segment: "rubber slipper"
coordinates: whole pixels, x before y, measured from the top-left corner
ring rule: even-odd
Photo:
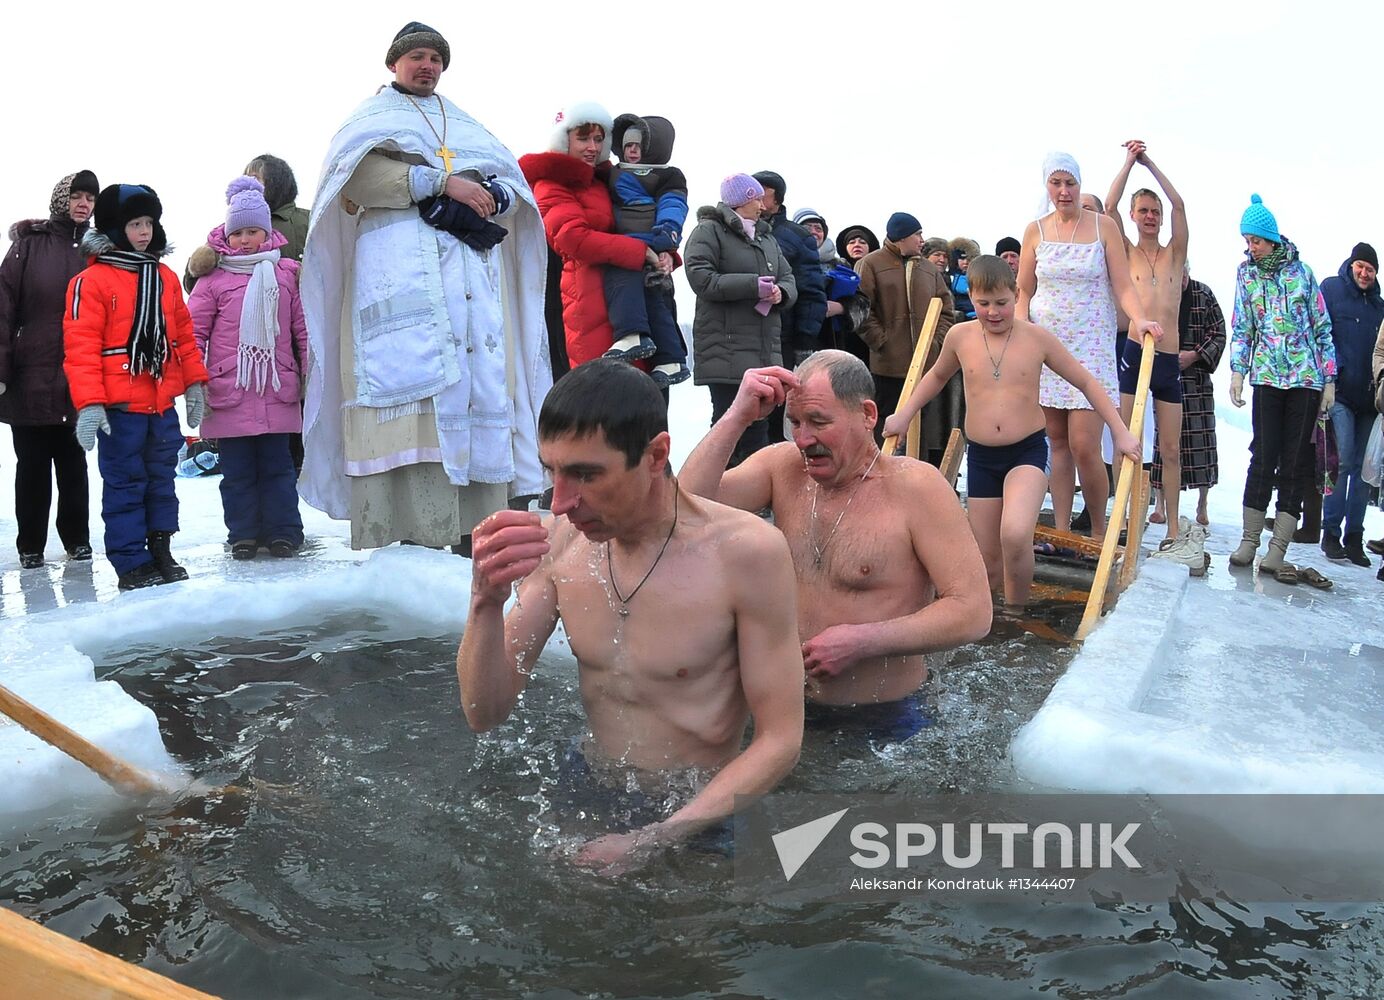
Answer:
[[[1033,551],[1035,555],[1052,556],[1057,554],[1058,550],[1052,543],[1046,542],[1042,542],[1033,544]]]
[[[1297,567],[1290,563],[1285,562],[1280,568],[1273,572],[1275,581],[1288,585],[1296,585],[1299,581],[1299,573]]]
[[[1333,586],[1333,581],[1324,576],[1312,567],[1298,567],[1298,578],[1304,583],[1321,590],[1330,590]]]

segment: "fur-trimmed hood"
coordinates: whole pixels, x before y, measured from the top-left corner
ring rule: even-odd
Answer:
[[[220,224],[208,233],[207,246],[219,255],[236,255],[228,243],[224,224]],[[280,249],[287,244],[287,239],[276,230],[271,229],[267,238],[261,246],[259,252],[266,252],[271,250]]]
[[[120,249],[106,235],[92,228],[85,235],[82,240],[80,249],[83,254],[89,257],[96,257],[102,254]],[[155,255],[161,259],[168,257],[174,250],[173,244],[169,243]]]
[[[734,209],[724,203],[719,203],[714,206],[701,206],[697,212],[697,222],[717,220],[728,230],[743,239],[747,239],[741,221],[742,217],[737,214]],[[756,223],[755,230],[757,238],[773,234],[771,224],[762,216]]]
[[[8,230],[9,241],[14,242],[22,238],[37,234],[51,231],[51,220],[43,219],[26,219],[15,222]]]
[[[972,239],[963,237],[958,237],[948,241],[948,249],[954,254],[958,251],[962,251],[970,259],[980,256],[980,246],[978,242]]]
[[[519,158],[519,166],[531,187],[541,181],[548,181],[570,188],[584,188],[607,176],[609,172],[609,162],[601,163],[593,167],[567,153],[542,152],[527,154]]]
[[[75,223],[68,216],[61,219],[26,219],[15,222],[8,230],[8,237],[11,242],[34,235],[56,233],[66,236],[69,232],[74,240],[90,228],[90,222]]]

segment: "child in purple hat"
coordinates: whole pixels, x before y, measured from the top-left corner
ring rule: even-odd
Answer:
[[[225,223],[212,230],[206,242],[217,255],[216,269],[199,280],[189,301],[197,345],[204,354],[211,377],[203,436],[220,441],[223,510],[232,556],[239,561],[253,559],[263,545],[276,557],[291,557],[303,543],[303,531],[289,438],[302,430],[302,406],[307,350],[307,331],[298,290],[298,262],[280,258],[287,239],[272,228],[262,183],[247,175],[233,180],[227,190],[228,209]]]

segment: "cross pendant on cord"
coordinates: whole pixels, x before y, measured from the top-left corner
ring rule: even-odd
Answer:
[[[444,166],[444,170],[449,176],[452,172],[452,161],[455,155],[444,143],[435,153],[442,159]]]

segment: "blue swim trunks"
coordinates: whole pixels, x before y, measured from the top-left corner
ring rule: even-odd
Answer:
[[[613,784],[587,758],[578,740],[574,740],[559,762],[556,786],[549,798],[560,816],[579,817],[586,823],[606,832],[623,833],[659,822],[683,805],[690,796],[664,795],[652,794],[638,787]],[[706,828],[686,841],[684,845],[698,850],[730,855],[733,849],[734,829],[732,817]]]
[[[1041,429],[1013,444],[993,446],[970,441],[967,446],[967,496],[974,499],[1002,497],[1005,478],[1016,467],[1030,465],[1042,470],[1045,474],[1049,472],[1049,449],[1045,431]]]
[[[923,729],[931,727],[935,722],[919,691],[904,698],[890,702],[843,705],[822,704],[809,701],[805,706],[804,731],[829,731],[847,738],[867,742],[876,749],[905,742]]]
[[[1181,404],[1183,399],[1180,365],[1176,354],[1155,351],[1150,390],[1156,401]],[[1142,351],[1141,344],[1127,339],[1119,367],[1119,388],[1122,395],[1134,395],[1137,389],[1138,373]]]

